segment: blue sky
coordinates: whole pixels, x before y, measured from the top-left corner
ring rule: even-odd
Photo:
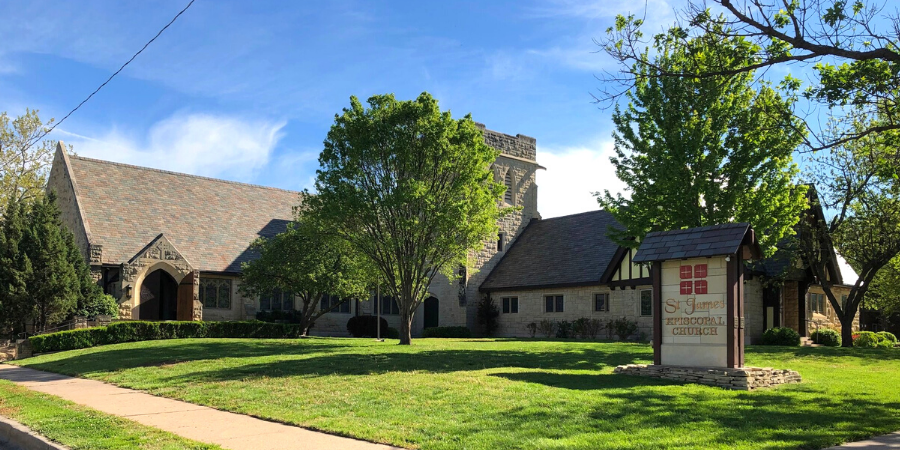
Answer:
[[[536,137],[539,162],[549,170],[538,174],[540,210],[545,218],[598,208],[590,192],[621,187],[608,160],[612,148],[610,112],[599,109],[590,96],[601,84],[594,76],[614,66],[591,40],[601,38],[617,13],[644,13],[644,1],[620,0],[589,2],[575,0],[464,2],[337,1],[325,2],[197,0],[187,13],[96,96],[51,135],[73,145],[80,155],[296,190],[311,187],[320,148],[334,115],[349,103],[349,97],[391,93],[408,100],[427,90],[458,117],[468,113],[492,130]],[[43,118],[62,117],[112,73],[179,11],[188,1],[120,2],[110,0],[74,2],[0,2],[0,109],[16,117],[27,107],[39,109]],[[654,31],[671,22],[682,1],[648,0],[647,20]]]

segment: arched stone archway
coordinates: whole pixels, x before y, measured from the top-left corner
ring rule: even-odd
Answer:
[[[178,316],[178,282],[166,271],[162,269],[156,269],[145,276],[140,284],[139,291],[138,315],[141,320],[176,320]]]
[[[202,306],[199,301],[199,274],[164,235],[160,235],[123,266],[123,284],[124,298],[120,310],[120,317],[146,320],[202,320]],[[142,305],[152,294],[155,299],[158,292],[165,304]]]

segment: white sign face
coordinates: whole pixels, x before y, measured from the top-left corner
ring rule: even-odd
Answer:
[[[723,257],[714,257],[666,261],[662,262],[661,296],[662,302],[662,324],[661,363],[667,365],[677,365],[709,367],[725,367],[727,363],[727,286],[726,271],[727,263]]]

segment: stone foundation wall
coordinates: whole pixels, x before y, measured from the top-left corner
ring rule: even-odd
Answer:
[[[620,374],[651,377],[713,386],[736,390],[752,390],[790,383],[800,383],[802,379],[799,373],[793,370],[781,369],[748,367],[740,368],[709,368],[636,364],[630,364],[616,367],[614,373]]]

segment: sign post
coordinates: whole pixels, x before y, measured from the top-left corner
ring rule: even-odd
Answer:
[[[748,389],[786,382],[799,382],[800,378],[796,372],[770,369],[744,368],[744,261],[762,257],[753,229],[746,222],[651,233],[645,237],[632,261],[636,263],[650,263],[653,298],[653,332],[654,366],[632,365],[618,367],[615,372],[679,379],[740,389]]]

